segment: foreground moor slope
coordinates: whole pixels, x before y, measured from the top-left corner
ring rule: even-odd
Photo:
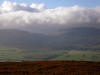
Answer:
[[[34,61],[36,62],[1,62],[0,65],[0,75],[100,75],[100,62],[85,62],[79,61],[81,62],[69,61],[36,61],[38,62]]]

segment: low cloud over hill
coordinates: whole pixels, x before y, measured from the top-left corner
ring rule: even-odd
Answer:
[[[5,1],[5,2],[1,4],[0,9],[0,29],[18,29],[25,30],[33,32],[38,32],[45,33],[52,32],[59,29],[74,27],[99,27],[100,23],[100,12],[99,8],[100,8],[99,6],[94,8],[90,8],[78,6],[77,5],[70,7],[60,7],[52,8],[48,8],[43,4],[33,4],[35,3],[28,5],[24,3],[18,3],[14,2],[14,3],[7,1]]]

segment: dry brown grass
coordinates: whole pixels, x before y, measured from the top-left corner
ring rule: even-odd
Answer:
[[[85,62],[79,61],[81,62],[69,61],[37,61],[33,62],[1,62],[0,65],[0,75],[100,75],[100,62]]]

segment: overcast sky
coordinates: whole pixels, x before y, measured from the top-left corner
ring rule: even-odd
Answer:
[[[30,3],[29,0],[10,0],[8,1],[0,0],[1,1],[0,6],[0,28],[3,29],[18,29],[30,31],[35,32],[50,32],[64,28],[75,27],[99,27],[100,25],[100,6],[99,8],[100,1],[98,0],[87,0],[87,2],[84,1],[86,0],[69,0],[71,1],[65,0],[46,0],[30,0]]]

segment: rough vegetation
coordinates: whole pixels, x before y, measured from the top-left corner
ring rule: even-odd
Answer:
[[[35,62],[10,62],[0,63],[0,75],[100,75],[100,62],[83,62],[67,61],[39,61]]]

